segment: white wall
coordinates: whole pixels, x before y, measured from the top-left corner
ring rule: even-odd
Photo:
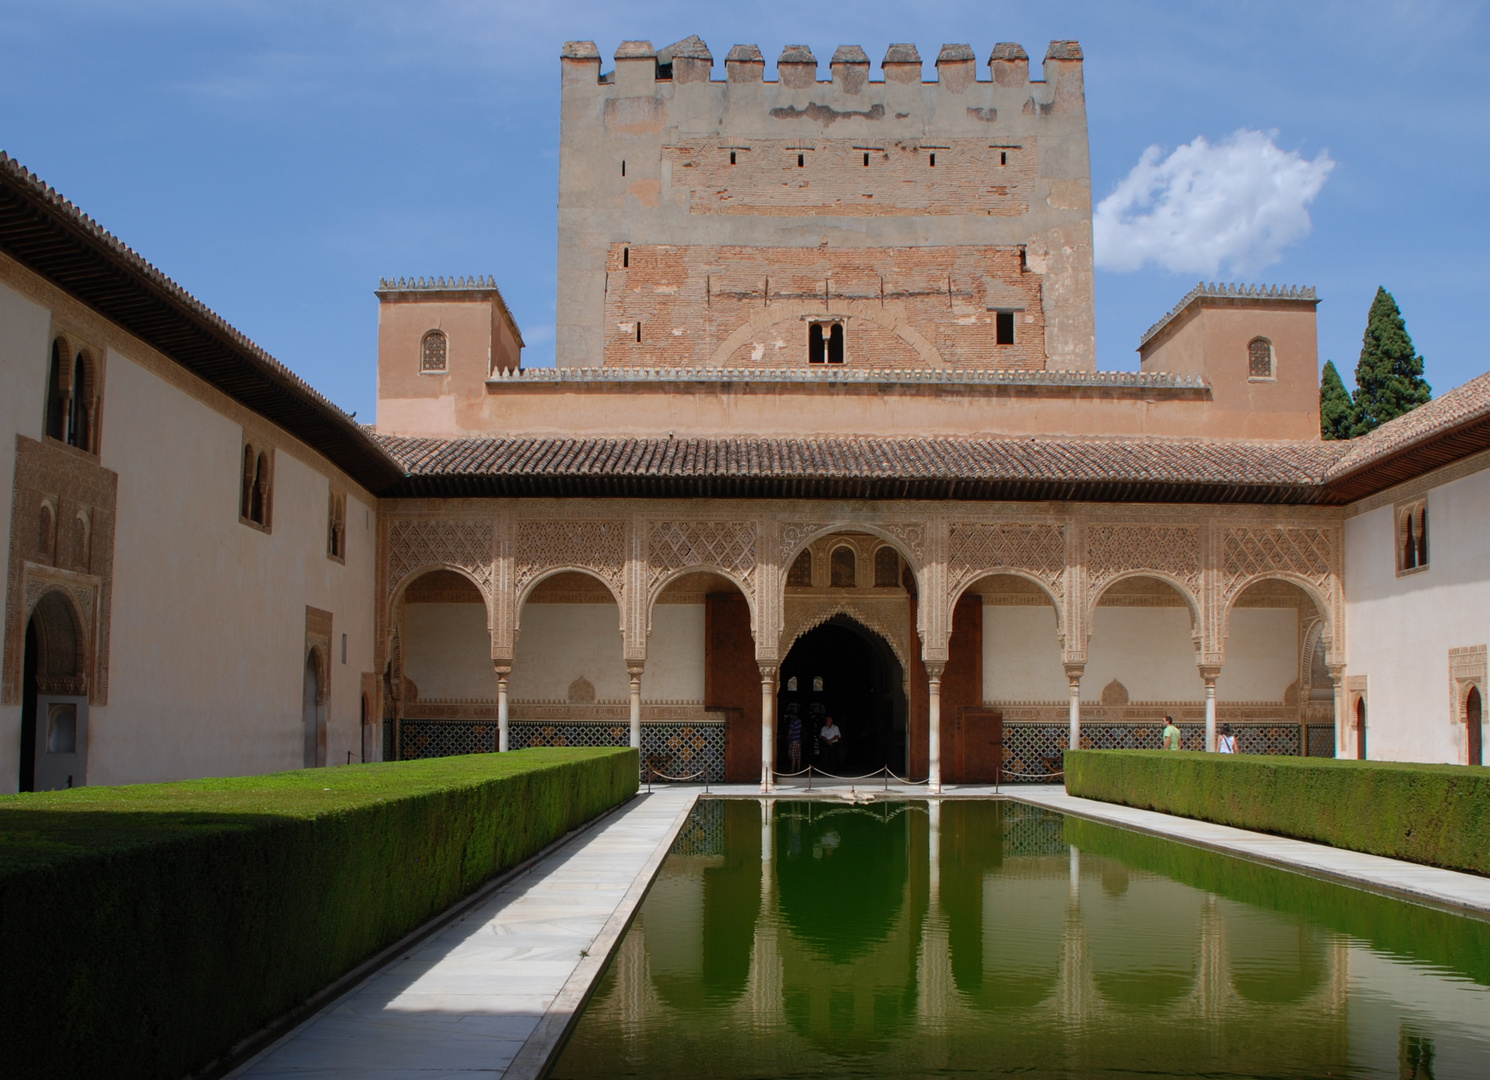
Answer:
[[[597,699],[624,700],[630,694],[616,604],[553,604],[529,603],[522,612],[511,681],[511,697],[524,700],[567,700],[569,684],[583,675],[594,687]],[[700,604],[660,604],[655,607],[642,684],[643,700],[702,702],[704,694],[704,606]]]
[[[50,312],[4,285],[0,285],[0,538],[10,537],[17,433],[36,439],[42,438],[45,391],[50,361]],[[15,791],[18,784],[21,706],[0,706],[0,793]]]
[[[306,605],[333,612],[327,763],[360,760],[360,674],[372,670],[375,521],[373,502],[356,490],[348,492],[346,564],[325,556],[329,483],[326,475],[279,444],[275,466],[272,535],[241,525],[238,516],[242,425],[123,355],[109,352],[101,464],[119,473],[114,570],[109,702],[90,716],[89,782],[100,784],[258,773],[303,766],[302,688]],[[348,634],[347,664],[341,663],[341,634]]]
[[[1068,684],[1063,670],[1055,609],[1051,606],[1009,606],[985,604],[983,608],[983,696],[986,701],[1063,701],[1068,697]]]
[[[1217,697],[1219,701],[1280,702],[1290,685],[1298,679],[1301,643],[1298,638],[1298,611],[1294,608],[1234,608],[1230,616],[1229,633],[1225,642],[1225,662],[1217,681]]]
[[[479,603],[408,603],[405,608],[402,643],[404,675],[415,683],[420,699],[497,699],[497,680],[492,660],[485,604]]]
[[[1481,471],[1432,489],[1428,495],[1430,562],[1428,569],[1397,578],[1394,509],[1390,504],[1347,519],[1345,527],[1345,578],[1348,675],[1367,679],[1367,751],[1374,759],[1463,762],[1467,751],[1464,725],[1456,723],[1451,711],[1448,650],[1490,643],[1490,471]]]

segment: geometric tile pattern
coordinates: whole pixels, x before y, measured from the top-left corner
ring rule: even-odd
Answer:
[[[686,856],[723,856],[725,852],[725,808],[723,800],[700,798],[696,803],[688,818],[669,851],[669,855]]]
[[[1308,732],[1308,757],[1334,757],[1336,752],[1336,732],[1334,724],[1311,724],[1307,726]]]
[[[1061,767],[1061,755],[1068,746],[1068,728],[1066,724],[1005,724],[1003,731],[1004,768],[1025,776],[1005,775],[1008,783],[1053,782]],[[1299,724],[1232,724],[1232,733],[1237,736],[1239,752],[1247,754],[1301,756],[1303,732]],[[1082,747],[1088,749],[1160,749],[1162,739],[1160,726],[1152,723],[1140,724],[1129,723],[1103,724],[1083,723],[1082,728]],[[1203,724],[1179,723],[1182,750],[1204,750],[1205,729]],[[1319,756],[1331,756],[1327,748],[1333,745],[1333,726],[1310,725],[1310,756],[1322,740]]]

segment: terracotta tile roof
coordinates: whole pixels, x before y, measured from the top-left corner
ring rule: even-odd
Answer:
[[[393,493],[412,496],[629,495],[748,497],[1084,499],[1145,501],[1318,502],[1325,471],[1347,450],[1343,444],[1287,444],[1133,439],[955,438],[499,438],[439,439],[380,436],[379,440],[411,475]]]
[[[1360,497],[1490,447],[1490,373],[1486,373],[1386,424],[1368,434],[1341,444],[1348,450],[1330,469],[1325,479],[1336,502]]]

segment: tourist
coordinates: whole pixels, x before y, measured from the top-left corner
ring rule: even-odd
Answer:
[[[1165,725],[1162,732],[1162,745],[1164,750],[1181,750],[1181,734],[1172,716],[1166,715],[1164,719]]]
[[[1237,739],[1231,732],[1229,724],[1223,723],[1220,728],[1220,732],[1217,744],[1218,753],[1229,754],[1237,754]]]
[[[832,716],[830,715],[826,717],[824,726],[821,731],[820,738],[826,745],[825,757],[830,769],[838,769],[839,763],[842,735]]]
[[[802,771],[802,721],[797,710],[793,708],[789,711],[788,730],[788,739],[790,763],[790,771],[795,773]]]

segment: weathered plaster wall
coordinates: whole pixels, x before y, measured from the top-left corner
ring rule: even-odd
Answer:
[[[47,309],[4,285],[0,285],[0,539],[10,537],[16,454],[16,432],[37,440],[42,437],[44,404],[50,356],[50,314]],[[0,706],[0,793],[16,790],[19,762],[21,706]]]
[[[346,565],[326,557],[329,476],[308,452],[263,424],[261,440],[276,448],[272,532],[267,534],[238,521],[243,425],[112,349],[102,463],[120,473],[115,557],[110,702],[92,713],[88,772],[91,784],[266,772],[303,766],[302,692],[307,605],[333,613],[327,763],[360,760],[360,673],[373,670],[374,522],[372,501],[355,488],[348,491]],[[347,663],[341,663],[341,634],[347,634]]]
[[[1372,759],[1465,762],[1468,736],[1450,694],[1449,650],[1490,644],[1490,564],[1485,555],[1486,523],[1490,520],[1490,462],[1482,456],[1471,463],[1475,470],[1451,480],[1440,475],[1372,500],[1345,524],[1345,587],[1348,654],[1347,676],[1366,680],[1368,750]],[[1395,505],[1426,492],[1430,526],[1430,562],[1427,569],[1397,576]]]
[[[589,680],[599,700],[626,700],[629,695],[629,681],[624,662],[618,612],[615,604],[529,603],[523,610],[510,685],[511,696],[518,700],[568,700],[570,685],[580,677]],[[704,606],[700,604],[660,604],[655,607],[642,686],[643,700],[704,702]],[[420,697],[437,696],[420,683]],[[487,696],[495,697],[495,686]]]
[[[612,76],[601,82],[601,58],[590,43],[572,43],[564,53],[561,133],[557,361],[562,366],[597,366],[624,312],[607,312],[607,290],[624,284],[608,264],[618,244],[668,245],[682,250],[692,281],[726,266],[707,252],[719,247],[822,249],[977,247],[987,252],[987,275],[1015,289],[1022,278],[1036,279],[1041,362],[1053,368],[1090,370],[1094,367],[1090,175],[1081,59],[1073,43],[1057,43],[1045,65],[1045,80],[1030,80],[1024,55],[995,62],[992,80],[975,80],[976,61],[963,49],[936,65],[937,81],[923,84],[920,60],[886,66],[885,81],[868,81],[869,63],[832,64],[832,81],[819,81],[813,63],[783,63],[779,81],[763,81],[764,63],[729,63],[727,80],[711,81],[708,60],[676,60],[672,79],[657,79],[656,57],[644,42],[623,45]],[[961,319],[988,314],[950,311],[951,304],[917,324],[926,339]],[[1023,248],[1023,265],[1011,274],[998,264]],[[1000,366],[992,345],[976,363]],[[709,308],[704,289],[699,289],[698,317]],[[672,326],[699,325],[679,315]],[[1005,298],[995,306],[1029,306]]]

